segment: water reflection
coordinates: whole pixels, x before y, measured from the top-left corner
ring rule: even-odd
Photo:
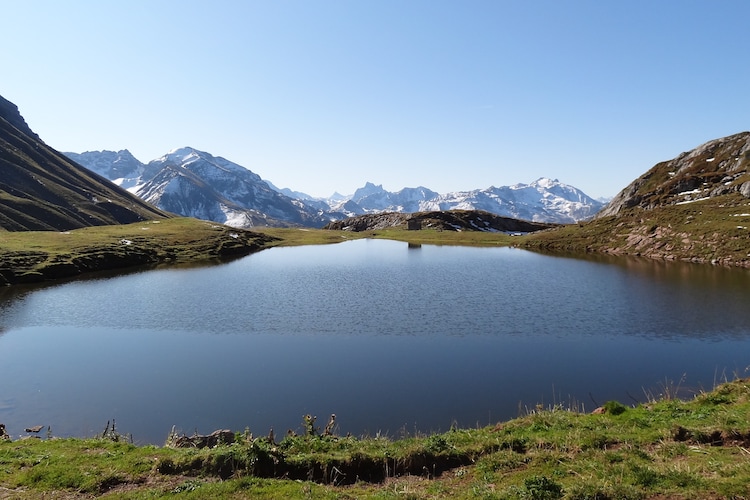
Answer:
[[[446,429],[454,419],[464,426],[515,416],[520,401],[532,405],[554,399],[583,401],[617,399],[626,402],[666,380],[679,380],[687,373],[683,387],[710,387],[724,373],[744,372],[750,350],[750,275],[743,270],[629,259],[595,260],[553,258],[516,249],[421,246],[418,251],[401,242],[362,240],[335,245],[271,249],[218,267],[159,270],[0,293],[0,380],[4,380],[2,415],[7,425],[52,424],[57,434],[90,435],[112,418],[142,440],[160,443],[172,425],[207,432],[219,427],[265,432],[269,428],[296,428],[303,413],[340,414],[341,431],[358,433],[417,428],[422,431]]]

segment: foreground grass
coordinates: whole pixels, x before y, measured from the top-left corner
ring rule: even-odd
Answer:
[[[615,402],[607,402],[605,414],[582,414],[559,407],[534,410],[517,419],[484,428],[452,430],[442,434],[391,439],[380,437],[358,438],[320,435],[310,424],[308,435],[287,437],[278,443],[266,437],[254,438],[247,432],[236,435],[236,443],[201,449],[137,446],[110,439],[59,439],[0,442],[0,498],[175,498],[358,498],[609,499],[750,498],[750,379],[724,384],[689,401],[669,399],[629,408]]]

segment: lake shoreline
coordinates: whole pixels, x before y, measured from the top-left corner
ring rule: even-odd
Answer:
[[[168,498],[177,493],[193,491],[208,498],[235,498],[264,491],[264,498],[295,498],[352,496],[358,498],[380,497],[394,488],[408,489],[415,498],[473,498],[479,490],[500,498],[642,498],[741,497],[750,493],[750,430],[744,417],[750,409],[750,379],[735,379],[685,401],[667,396],[633,407],[611,400],[595,412],[583,414],[559,405],[544,407],[540,404],[518,418],[479,428],[451,428],[448,432],[391,439],[378,436],[366,438],[336,435],[332,430],[333,416],[323,430],[310,415],[303,417],[304,434],[254,436],[248,432],[218,431],[210,435],[183,439],[184,447],[176,446],[180,436],[162,446],[134,446],[109,423],[102,435],[92,438],[0,440],[0,491],[22,499],[51,494],[77,499],[112,495],[118,498]]]
[[[441,231],[430,229],[411,231],[398,227],[361,231],[301,228],[258,228],[254,230],[238,229],[207,221],[185,218],[166,219],[119,226],[101,226],[58,233],[50,232],[4,232],[0,265],[0,285],[10,285],[58,281],[108,271],[202,262],[209,263],[240,257],[271,247],[326,244],[364,238],[388,239],[420,244],[475,246],[509,246],[552,255],[582,258],[596,254],[616,257],[634,257],[666,262],[683,262],[745,269],[750,268],[750,259],[743,253],[729,247],[723,252],[721,243],[712,240],[710,245],[698,237],[684,248],[668,239],[667,233],[652,236],[644,233],[638,223],[628,229],[639,237],[630,237],[627,244],[613,241],[613,235],[619,231],[609,226],[617,220],[612,217],[584,224],[563,226],[518,236],[470,230],[460,231]],[[53,235],[70,235],[69,243]],[[84,245],[75,241],[76,235],[83,235]],[[156,228],[157,224],[169,231],[146,231]]]
[[[64,232],[4,232],[1,246],[3,251],[0,263],[0,285],[9,285],[51,282],[92,275],[106,271],[123,270],[190,263],[215,262],[245,256],[263,249],[276,242],[276,238],[260,233],[193,219],[178,218],[155,221],[145,221],[129,225],[88,227]]]

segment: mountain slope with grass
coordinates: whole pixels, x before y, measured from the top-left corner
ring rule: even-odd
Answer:
[[[277,240],[273,237],[194,219],[178,218],[151,205],[49,147],[30,129],[14,104],[0,97],[0,286],[74,277],[91,272],[140,266],[224,259],[257,251]]]
[[[530,248],[559,252],[598,252],[619,255],[632,255],[660,259],[750,267],[750,132],[744,132],[708,142],[669,161],[660,162],[621,191],[592,221],[530,236],[524,245]]]
[[[14,104],[0,96],[0,228],[11,231],[38,230],[66,230],[91,226],[132,223],[140,221],[166,218],[170,215],[152,206],[77,164],[47,145],[30,129]]]
[[[679,205],[741,192],[745,198],[750,198],[750,131],[710,141],[669,161],[660,162],[625,188],[596,215],[600,218],[618,214],[630,208],[639,208],[648,210],[660,207]]]

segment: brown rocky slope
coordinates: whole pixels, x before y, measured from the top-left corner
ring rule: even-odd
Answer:
[[[624,189],[590,222],[530,237],[525,246],[552,251],[589,252],[642,256],[651,258],[750,267],[750,132],[744,132],[708,142],[671,160],[659,163]]]

